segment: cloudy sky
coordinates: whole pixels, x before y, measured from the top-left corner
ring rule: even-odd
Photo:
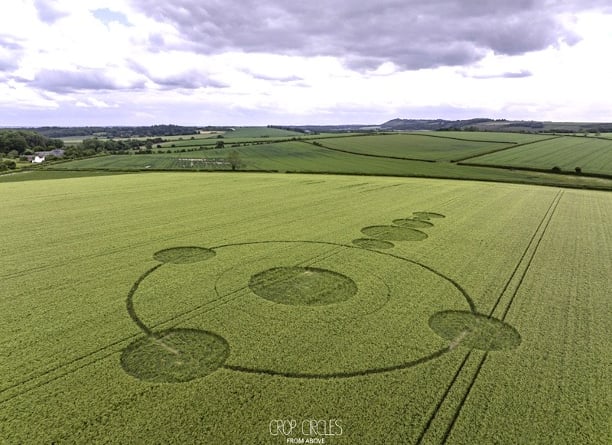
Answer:
[[[569,121],[612,121],[612,58],[612,0],[520,0],[501,2],[490,0],[321,0],[313,2],[274,0],[13,0],[0,2],[0,126],[85,125],[144,125],[167,123],[190,125],[228,125],[380,123],[396,117],[459,119],[477,117]]]

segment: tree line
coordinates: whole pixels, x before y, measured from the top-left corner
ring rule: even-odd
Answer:
[[[82,137],[119,138],[125,138],[169,136],[174,136],[199,134],[199,127],[187,127],[175,125],[154,125],[152,126],[120,126],[100,127],[96,126],[86,127],[47,127],[25,128],[22,130],[33,131],[49,138]]]
[[[20,130],[0,130],[0,156],[13,157],[18,157],[27,154],[32,154],[38,151],[49,151],[55,149],[60,149],[64,147],[64,142],[59,139],[54,139],[46,137],[34,131]]]

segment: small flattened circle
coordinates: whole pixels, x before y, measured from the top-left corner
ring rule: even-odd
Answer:
[[[249,282],[250,289],[257,295],[265,299],[278,303],[290,305],[317,306],[339,303],[347,300],[356,294],[358,289],[356,283],[348,277],[340,273],[325,269],[309,267],[275,267],[258,273],[252,276]]]
[[[416,228],[414,229],[428,228],[433,226],[433,224],[427,221],[413,218],[407,218],[403,219],[399,219],[393,220],[393,224],[401,227]]]
[[[216,255],[215,251],[207,248],[192,246],[187,246],[185,247],[177,247],[160,250],[154,254],[154,259],[162,263],[185,264],[204,261],[213,257]]]
[[[434,218],[445,218],[445,215],[439,213],[429,212],[413,212],[414,215],[416,219],[424,220],[428,220]]]
[[[450,341],[449,349],[461,346],[485,351],[515,349],[521,342],[521,337],[517,330],[507,323],[495,318],[491,318],[483,314],[479,314],[466,311],[456,311],[451,310],[438,312],[431,316],[429,320],[429,326],[437,335]]]
[[[361,232],[370,237],[387,241],[420,241],[425,239],[429,236],[423,232],[408,227],[404,227],[389,225],[381,225],[379,226],[371,226],[363,228]]]
[[[203,377],[213,372],[222,366],[229,355],[230,347],[226,340],[216,334],[206,331],[194,329],[169,329],[157,334],[136,340],[125,348],[121,356],[121,365],[126,372],[134,377],[144,381],[160,383],[180,383]]]
[[[394,247],[394,244],[390,242],[382,240],[369,238],[360,238],[352,241],[353,244],[359,247],[369,249],[389,249]]]

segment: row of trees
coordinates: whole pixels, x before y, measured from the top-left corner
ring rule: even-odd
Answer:
[[[17,157],[39,151],[44,151],[56,149],[60,149],[64,147],[64,142],[59,139],[50,139],[33,131],[15,130],[0,130],[0,156]]]
[[[187,127],[175,125],[155,125],[151,126],[137,126],[131,127],[127,126],[93,127],[47,127],[27,128],[44,136],[52,138],[60,138],[77,136],[80,137],[128,138],[143,137],[156,137],[172,135],[191,135],[200,133],[198,127]]]

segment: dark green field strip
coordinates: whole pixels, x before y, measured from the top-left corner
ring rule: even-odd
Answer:
[[[561,175],[538,171],[522,171],[499,168],[493,166],[475,167],[455,164],[447,162],[429,162],[368,156],[318,147],[309,143],[293,141],[284,143],[242,147],[237,148],[244,164],[240,169],[252,171],[340,174],[354,174],[375,176],[427,177],[445,179],[459,179],[536,184],[569,187],[603,189],[612,189],[612,182],[608,180],[575,175]],[[193,167],[176,160],[180,158],[224,159],[232,149],[216,149],[185,154],[177,153],[158,155],[133,155],[100,157],[73,161],[57,165],[52,168],[71,170],[89,170],[141,172],[160,171],[226,171],[230,167],[222,167],[218,170],[207,167],[201,168],[197,162]],[[394,136],[401,139],[401,135]]]
[[[328,140],[323,143],[317,141],[315,143],[326,148],[359,155],[370,155],[376,157],[386,157],[392,159],[416,160],[425,161],[451,161],[459,157],[489,152],[515,144],[504,142],[483,140],[477,141],[450,137],[434,136],[411,133],[409,134],[387,134],[372,136],[358,136],[340,139]]]
[[[500,139],[486,138],[481,139],[475,138],[471,138],[467,135],[464,137],[463,135],[457,136],[446,135],[445,132],[441,132],[441,134],[435,134],[431,132],[424,132],[420,133],[408,133],[402,134],[408,136],[412,136],[431,137],[445,139],[460,141],[474,142],[479,143],[495,143],[512,144],[516,144],[516,141],[512,141]],[[494,134],[490,135],[494,137]],[[489,136],[489,134],[486,135]]]
[[[454,160],[454,162],[461,163],[467,160],[471,159],[475,159],[483,156],[490,155],[494,153],[498,153],[504,151],[539,143],[544,141],[553,140],[561,138],[559,135],[551,137],[520,143],[505,147],[485,152],[480,153],[475,155],[472,155]]]
[[[508,167],[530,169],[541,171],[551,171],[555,166],[562,171],[574,173],[576,167],[579,167],[584,174],[592,174],[608,176],[612,176],[612,141],[606,141],[601,139],[569,137],[565,136],[545,140],[519,146],[512,149],[494,153],[473,159],[478,165],[489,165],[501,167]]]
[[[362,156],[374,158],[378,158],[394,160],[401,160],[423,162],[436,162],[435,160],[415,158],[400,156],[384,155],[357,151],[330,147],[328,142],[326,142],[327,145],[322,144],[319,142],[317,142],[316,146],[322,148],[342,153],[345,153],[358,156]],[[311,143],[306,141],[301,141],[305,143]]]
[[[288,132],[288,134],[261,136],[234,135],[229,133],[220,138],[216,136],[201,138],[188,139],[167,141],[153,146],[153,151],[161,149],[170,150],[174,153],[183,148],[206,147],[206,148],[215,146],[219,141],[223,141],[226,148],[237,148],[241,146],[266,145],[276,143],[290,142],[298,139],[302,140],[315,139],[325,139],[351,137],[363,135],[359,133],[357,134],[324,134],[318,135]],[[161,148],[156,146],[161,144]]]
[[[467,131],[437,131],[435,132],[412,132],[406,134],[414,134],[424,136],[445,138],[477,142],[487,142],[513,144],[520,144],[531,141],[542,140],[548,137],[548,135],[535,134],[502,132],[480,131],[475,132]]]
[[[417,441],[419,444],[431,434],[438,436],[436,440],[428,439],[426,443],[446,443],[460,415],[462,409],[488,357],[488,351],[482,353],[479,361],[470,370],[463,372],[473,350],[469,350],[434,409],[423,429]],[[560,190],[555,196],[535,230],[516,266],[507,280],[488,317],[491,318],[502,300],[507,299],[507,303],[500,319],[504,320],[526,275],[563,194]],[[462,394],[453,409],[453,402],[446,402],[453,390],[455,385],[464,386],[464,390],[458,389],[454,390]],[[447,425],[444,429],[432,429],[432,424],[436,423],[439,416],[447,420],[440,422]],[[509,291],[509,296],[504,298],[505,293]],[[461,374],[464,378],[458,379]],[[448,411],[452,413],[449,418]],[[519,277],[520,268],[522,272]],[[510,285],[515,282],[514,286]]]

